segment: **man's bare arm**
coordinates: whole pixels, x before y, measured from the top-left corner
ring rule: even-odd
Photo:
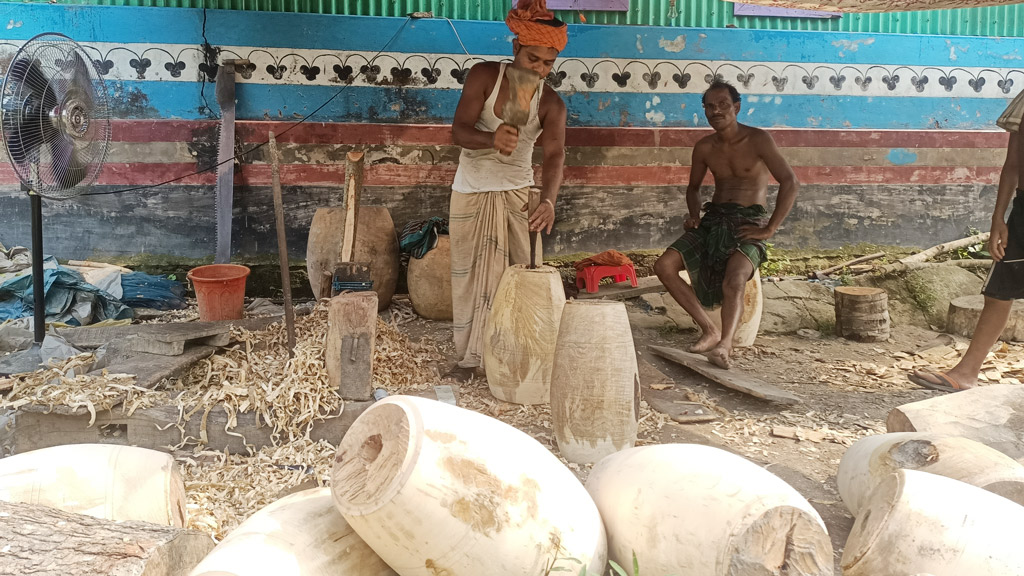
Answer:
[[[757,149],[772,176],[778,181],[780,185],[774,209],[766,227],[769,232],[769,237],[775,234],[794,206],[799,186],[798,180],[792,168],[782,155],[774,141],[767,132],[760,131],[758,135]]]
[[[699,223],[701,211],[701,205],[700,190],[707,173],[708,168],[705,157],[707,147],[700,140],[695,146],[692,153],[689,181],[686,190],[686,201],[689,215],[683,227],[695,227]]]
[[[991,232],[989,242],[989,250],[995,262],[1003,259],[1008,238],[1008,230],[1005,220],[1005,215],[1015,190],[1020,184],[1020,177],[1021,157],[1024,153],[1021,142],[1020,134],[1016,132],[1010,132],[1006,156],[1000,176],[996,204],[992,218]]]
[[[476,150],[494,148],[495,133],[478,130],[475,126],[487,98],[487,91],[489,87],[489,81],[486,68],[487,64],[478,64],[472,67],[468,75],[456,110],[452,127],[452,135],[454,144],[467,149]]]
[[[549,93],[544,93],[545,99],[542,103],[542,130],[539,143],[543,149],[541,202],[530,220],[530,229],[534,231],[543,230],[549,235],[554,222],[554,205],[563,180],[565,152],[565,132],[567,113],[565,104],[553,90]]]

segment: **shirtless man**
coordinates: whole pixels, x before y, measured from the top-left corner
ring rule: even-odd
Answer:
[[[909,380],[920,386],[945,392],[954,392],[975,387],[980,370],[991,348],[998,340],[1008,321],[1015,299],[1024,299],[1024,143],[1021,130],[1024,119],[1024,90],[1012,102],[997,121],[998,126],[1009,132],[1007,151],[999,182],[988,247],[994,263],[983,288],[984,305],[968,349],[956,366],[945,372],[934,370],[917,370],[908,375]],[[1004,219],[1012,198],[1012,207],[1008,221]]]
[[[766,240],[773,236],[794,205],[799,184],[793,170],[782,156],[770,135],[763,130],[738,123],[737,116],[741,108],[740,95],[732,85],[716,80],[703,95],[704,112],[715,133],[701,139],[694,147],[686,199],[689,214],[684,221],[685,234],[669,247],[655,264],[655,272],[670,294],[693,318],[702,331],[701,338],[689,348],[692,352],[705,354],[713,364],[729,369],[734,335],[742,313],[745,285],[766,256]],[[711,202],[704,204],[701,217],[700,187],[709,169],[716,187]],[[770,176],[780,183],[775,209],[768,219],[765,207]],[[713,324],[705,309],[721,303],[721,330]],[[692,285],[686,283],[678,274],[685,269],[689,271]]]
[[[462,148],[450,203],[450,229],[454,340],[458,359],[457,369],[481,372],[484,327],[503,271],[511,264],[527,264],[529,259],[529,232],[550,232],[555,218],[555,203],[563,176],[566,105],[550,86],[541,85],[530,104],[529,121],[517,129],[502,122],[501,111],[509,96],[509,81],[504,71],[509,66],[532,70],[540,81],[548,75],[559,53],[567,44],[567,26],[546,9],[546,0],[518,0],[518,6],[510,11],[506,23],[517,37],[512,41],[513,63],[485,62],[474,65],[469,72],[455,114],[452,130],[453,142]],[[529,190],[534,184],[533,154],[535,143],[543,147],[541,202],[531,216],[527,217]]]

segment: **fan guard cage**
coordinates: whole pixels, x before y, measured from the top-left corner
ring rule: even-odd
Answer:
[[[33,192],[43,197],[65,199],[79,195],[94,182],[103,164],[109,143],[111,130],[107,95],[103,80],[96,66],[80,45],[62,34],[46,33],[34,37],[24,44],[11,60],[0,93],[0,128],[8,157],[21,182]]]

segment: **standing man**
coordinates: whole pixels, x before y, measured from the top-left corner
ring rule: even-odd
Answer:
[[[914,383],[927,388],[947,392],[953,392],[974,387],[983,362],[1006,326],[1014,300],[1024,298],[1024,170],[1024,144],[1021,137],[1021,124],[1024,117],[1024,90],[1011,103],[997,121],[998,126],[1010,132],[1006,156],[999,180],[997,198],[992,218],[988,248],[994,262],[982,291],[984,295],[984,305],[968,349],[957,365],[946,373],[921,369],[913,372],[907,377]],[[1003,220],[1016,187],[1016,194],[1008,221]]]
[[[452,126],[453,142],[462,148],[450,203],[450,228],[454,339],[460,368],[481,371],[483,335],[493,297],[504,269],[512,264],[529,263],[529,232],[552,231],[555,202],[562,181],[566,111],[564,103],[554,90],[543,83],[531,102],[528,123],[519,129],[503,123],[500,113],[509,96],[509,82],[505,75],[506,63],[484,62],[472,67],[467,77]],[[547,77],[558,55],[567,44],[567,26],[546,9],[546,0],[519,0],[518,7],[509,11],[506,23],[516,37],[512,42],[513,66],[533,70],[541,80]],[[529,190],[534,184],[533,151],[538,139],[543,151],[542,188],[539,205],[531,216],[527,216]]]
[[[690,177],[686,192],[686,200],[689,213],[684,222],[685,233],[655,263],[655,272],[673,298],[691,315],[703,332],[699,340],[689,349],[693,352],[705,354],[713,364],[729,369],[734,335],[742,313],[745,286],[767,254],[765,241],[774,235],[794,205],[799,184],[793,170],[782,156],[770,135],[763,130],[737,123],[741,100],[737,89],[726,82],[715,81],[703,95],[704,112],[715,133],[700,139],[693,150]],[[701,217],[700,187],[709,169],[716,187],[711,202],[704,204]],[[765,207],[770,176],[780,183],[775,209],[769,219]],[[721,303],[721,330],[714,326],[705,309]],[[679,274],[684,269],[689,271],[692,286],[683,281]]]

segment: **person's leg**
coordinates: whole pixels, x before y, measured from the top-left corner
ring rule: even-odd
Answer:
[[[1013,302],[1012,300],[1000,300],[985,295],[985,303],[969,346],[958,364],[944,374],[960,389],[973,388],[976,384],[977,378],[985,359],[1007,324]],[[947,383],[933,372],[921,370],[914,373],[916,378],[941,385]]]
[[[700,303],[692,286],[684,281],[679,274],[685,268],[682,256],[677,250],[670,248],[655,262],[654,269],[656,274],[669,293],[675,300],[694,320],[703,333],[696,343],[688,349],[693,353],[703,353],[715,347],[721,338],[721,333],[711,320],[704,308]]]
[[[707,354],[710,361],[720,367],[726,369],[730,368],[730,357],[733,350],[733,340],[744,308],[744,295],[746,284],[754,273],[753,265],[748,257],[738,250],[730,256],[726,266],[725,277],[723,281],[723,299],[721,311],[722,328],[720,342],[711,350]]]
[[[528,202],[529,194],[529,188],[509,191],[504,193],[505,201],[505,211],[507,223],[507,265],[529,264],[530,248],[529,218],[527,212],[522,211],[522,206]],[[537,243],[537,254],[538,264],[542,264],[543,260],[542,255],[541,240],[538,236]]]

